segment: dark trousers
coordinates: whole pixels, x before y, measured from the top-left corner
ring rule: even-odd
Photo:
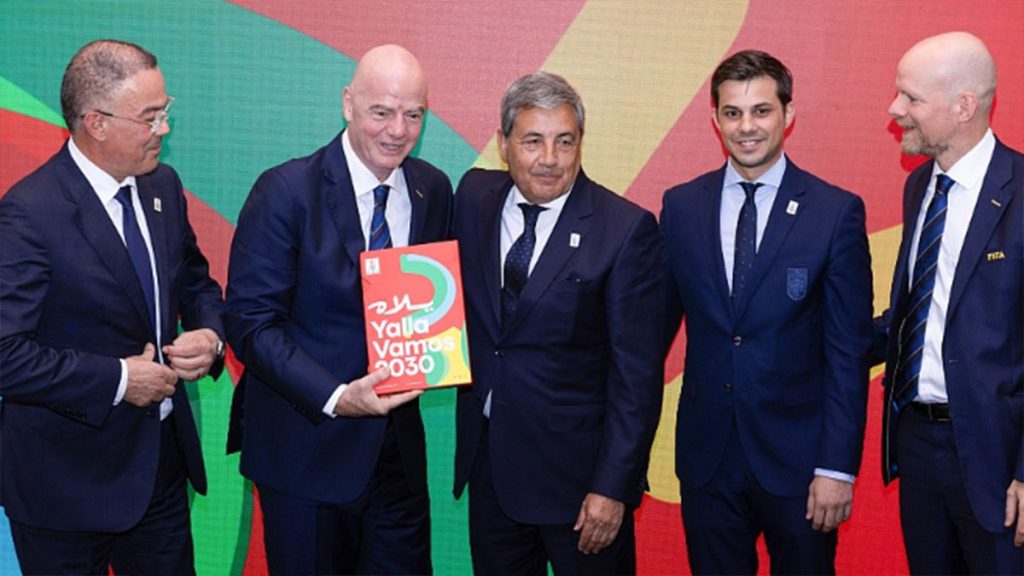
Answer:
[[[585,555],[577,549],[580,533],[573,530],[573,524],[535,525],[520,523],[508,517],[501,508],[494,488],[488,436],[485,425],[469,486],[469,525],[473,570],[477,576],[496,574],[546,576],[548,561],[556,575],[627,575],[636,573],[634,522],[632,510],[627,509],[617,536],[611,545],[596,554]]]
[[[987,532],[977,521],[972,511],[965,489],[951,422],[933,422],[912,408],[904,411],[896,426],[896,452],[900,475],[899,489],[901,522],[910,571],[914,574],[1024,574],[1024,556],[1021,549],[1013,546],[1013,528],[996,533]]]
[[[837,531],[826,533],[813,530],[810,521],[806,519],[807,495],[784,497],[771,494],[762,489],[751,472],[734,425],[726,449],[715,473],[707,484],[698,488],[689,488],[683,485],[681,491],[681,507],[690,567],[694,574],[755,574],[758,569],[756,542],[760,534],[764,534],[770,560],[770,573],[775,574],[834,574],[834,560],[837,543]]]
[[[11,531],[21,570],[25,574],[108,574],[108,567],[112,567],[118,576],[131,574],[166,575],[195,574],[194,558],[183,455],[174,435],[173,414],[161,424],[160,460],[152,500],[142,519],[130,529],[120,533],[61,531],[27,525],[11,520]]]
[[[425,486],[414,490],[407,479],[394,426],[389,423],[380,457],[367,489],[356,501],[341,504],[316,501],[280,492],[265,486],[258,486],[264,521],[264,540],[270,574],[431,574],[429,499]]]

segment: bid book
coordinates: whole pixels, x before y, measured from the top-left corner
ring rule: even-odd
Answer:
[[[464,304],[458,245],[455,240],[396,248],[362,252],[360,257],[365,323],[370,372],[387,366],[391,376],[374,388],[379,395],[421,389],[429,389],[468,384],[472,381],[468,357]]]

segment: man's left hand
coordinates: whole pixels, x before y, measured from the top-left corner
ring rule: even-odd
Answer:
[[[852,512],[853,484],[848,482],[822,476],[815,476],[809,488],[806,519],[811,520],[813,529],[825,532],[829,532],[835,529],[844,521],[849,519]]]
[[[613,542],[622,523],[625,507],[622,502],[594,493],[588,493],[583,502],[575,524],[573,530],[581,533],[577,549],[584,554],[596,554]]]
[[[1024,546],[1024,482],[1013,479],[1006,492],[1006,501],[1004,526],[1008,528],[1012,526],[1016,520],[1016,527],[1014,535],[1014,546],[1019,547]]]
[[[171,345],[164,346],[162,350],[165,357],[181,379],[193,381],[204,377],[209,371],[216,358],[219,337],[212,329],[202,328],[196,330],[185,332],[178,336]]]

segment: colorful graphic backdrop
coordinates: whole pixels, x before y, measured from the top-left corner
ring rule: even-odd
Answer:
[[[59,111],[59,86],[64,67],[78,47],[96,38],[113,37],[137,42],[157,54],[175,105],[162,159],[178,170],[189,192],[192,221],[218,281],[224,282],[233,223],[253,181],[263,169],[322,146],[341,129],[341,94],[359,57],[372,45],[397,41],[420,56],[430,80],[430,111],[416,155],[441,167],[455,183],[469,166],[499,166],[494,139],[501,93],[519,75],[542,69],[564,74],[582,93],[589,113],[583,159],[590,176],[657,213],[663,189],[721,165],[724,157],[709,117],[708,77],[719,60],[738,49],[757,47],[780,57],[794,72],[797,121],[786,148],[794,162],[864,197],[874,260],[876,310],[884,308],[900,229],[899,193],[905,176],[920,160],[902,157],[886,108],[894,93],[894,71],[900,55],[919,38],[956,28],[974,32],[989,44],[999,67],[999,90],[993,125],[1002,141],[1024,150],[1024,3],[1017,0],[936,0],[819,2],[791,0],[477,0],[468,2],[407,0],[100,1],[59,2],[4,0],[0,20],[0,194],[54,153],[66,137]],[[210,479],[210,494],[192,501],[199,574],[265,574],[260,516],[249,484],[237,474],[238,456],[224,456],[229,400],[241,367],[235,361],[219,382],[208,379],[188,386],[199,421]],[[880,387],[875,369],[863,470],[856,489],[854,518],[841,528],[838,571],[849,574],[905,573],[895,487],[882,488],[879,471]],[[650,470],[652,490],[636,514],[640,574],[685,574],[687,569],[673,466],[673,434],[683,357],[679,342],[668,359],[664,409]],[[428,437],[435,570],[439,574],[470,574],[465,502],[451,499],[454,393],[436,390],[422,401]],[[0,574],[18,573],[5,519],[0,521]]]

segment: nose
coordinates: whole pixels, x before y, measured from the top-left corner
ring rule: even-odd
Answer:
[[[155,134],[162,137],[170,132],[169,117],[164,117],[161,121],[157,130]]]
[[[902,95],[898,94],[891,103],[887,111],[890,116],[895,118],[905,115],[905,108]]]
[[[556,166],[558,161],[558,156],[557,143],[553,142],[545,142],[542,147],[541,153],[538,159],[539,163],[544,166]]]
[[[406,134],[408,130],[407,121],[403,114],[394,114],[388,123],[387,126],[388,135],[394,138],[399,138]]]
[[[746,133],[753,131],[755,128],[752,115],[744,112],[741,116],[739,123],[739,127],[741,132]]]

